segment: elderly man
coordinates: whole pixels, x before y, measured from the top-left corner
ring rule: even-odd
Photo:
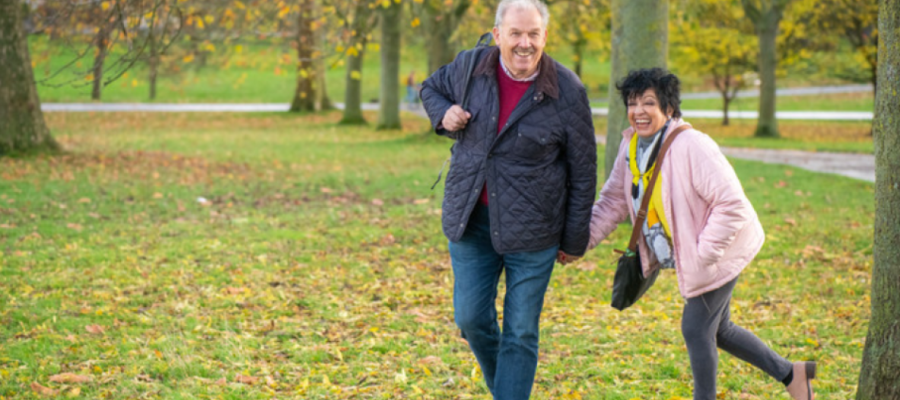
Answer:
[[[575,74],[542,52],[547,38],[548,9],[540,0],[503,0],[498,6],[493,33],[498,46],[464,52],[425,81],[420,94],[436,133],[455,139],[443,204],[443,229],[448,239],[454,275],[454,318],[481,366],[487,385],[496,399],[528,399],[532,388],[538,357],[539,319],[555,260],[565,263],[584,254],[589,238],[590,215],[596,187],[596,147],[587,92]],[[506,278],[502,335],[497,320],[496,302],[498,281],[504,270]],[[467,62],[476,62],[466,91]],[[463,93],[468,93],[468,109],[461,108]]]

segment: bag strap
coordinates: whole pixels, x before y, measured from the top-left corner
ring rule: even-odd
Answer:
[[[465,78],[463,97],[460,106],[466,111],[468,104],[469,84],[480,54],[476,53],[467,59],[467,72]],[[473,50],[477,50],[488,46],[493,38],[492,32],[487,32],[480,37]]]
[[[690,128],[690,125],[684,124],[675,129],[665,140],[661,147],[655,162],[656,166],[644,194],[640,208],[637,213],[633,230],[627,251],[632,252],[637,252],[636,245],[643,225],[646,219],[650,199],[657,179],[661,169],[663,159],[666,154],[669,147],[676,137],[682,132]]]

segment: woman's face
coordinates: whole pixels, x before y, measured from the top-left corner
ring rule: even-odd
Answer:
[[[636,132],[641,137],[651,137],[662,128],[668,119],[667,115],[660,107],[660,103],[654,89],[650,88],[643,93],[628,100],[627,107],[627,113],[629,122]]]

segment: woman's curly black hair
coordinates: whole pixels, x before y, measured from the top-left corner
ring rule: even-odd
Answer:
[[[648,89],[653,88],[659,101],[659,106],[663,113],[669,114],[667,110],[672,110],[671,116],[675,118],[681,117],[680,102],[680,83],[678,77],[662,68],[658,68],[639,69],[630,71],[626,77],[616,83],[616,87],[620,92],[624,103],[627,109],[629,99],[632,99],[641,95]]]

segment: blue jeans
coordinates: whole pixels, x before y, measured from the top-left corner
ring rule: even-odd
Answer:
[[[450,242],[449,247],[454,275],[454,315],[456,323],[467,340],[481,367],[487,385],[496,400],[517,399],[528,399],[532,389],[538,359],[539,321],[544,299],[555,261],[558,246],[539,251],[507,254],[499,254],[492,248],[488,207],[479,204],[473,212],[463,237],[457,242]],[[502,335],[498,324],[495,304],[499,279],[504,269],[506,276],[506,291]]]

